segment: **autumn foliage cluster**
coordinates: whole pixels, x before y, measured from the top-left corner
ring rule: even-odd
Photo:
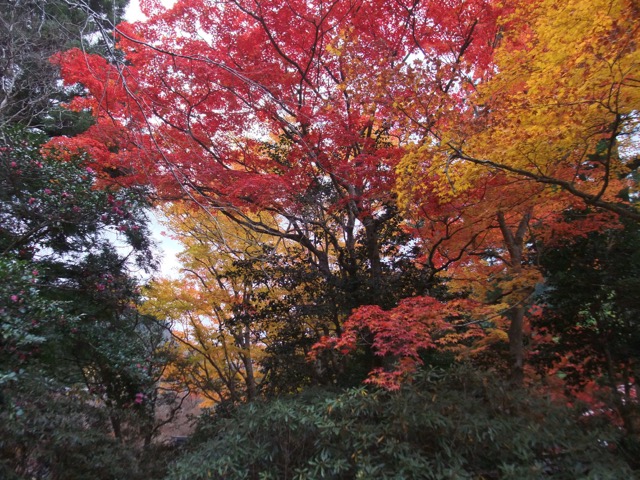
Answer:
[[[634,288],[640,284],[638,186],[640,99],[640,7],[635,0],[465,0],[433,1],[179,0],[169,9],[156,0],[140,2],[146,20],[115,26],[113,49],[104,55],[71,48],[52,57],[66,85],[82,92],[64,104],[69,111],[92,115],[95,122],[80,134],[54,136],[43,150],[63,162],[81,155],[98,188],[117,191],[142,190],[166,216],[166,227],[182,245],[181,269],[173,278],[155,279],[143,291],[142,313],[172,325],[171,337],[178,354],[164,372],[164,381],[200,396],[223,417],[242,404],[306,389],[371,384],[393,392],[411,385],[424,369],[462,365],[498,376],[515,392],[530,389],[602,417],[637,441],[640,418],[637,400],[640,348]]]

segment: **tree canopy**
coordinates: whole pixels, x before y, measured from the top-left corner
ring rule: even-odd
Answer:
[[[0,259],[9,292],[2,311],[2,357],[7,380],[14,383],[21,364],[61,350],[72,352],[78,375],[109,411],[114,437],[136,424],[125,412],[139,412],[148,445],[159,421],[153,407],[160,389],[202,397],[212,416],[202,415],[192,448],[171,472],[170,478],[308,478],[398,477],[426,468],[425,478],[556,478],[609,476],[634,470],[639,441],[638,350],[633,293],[637,282],[638,214],[639,11],[636,0],[521,0],[373,1],[179,0],[167,9],[158,1],[141,2],[145,21],[117,24],[105,14],[106,4],[84,5],[77,19],[66,2],[43,2],[43,32],[59,14],[61,26],[85,20],[94,40],[80,36],[84,49],[65,42],[50,59],[63,80],[42,86],[18,82],[31,59],[23,56],[0,72],[4,83],[3,130]],[[141,290],[127,267],[151,265],[144,209],[151,205],[164,211],[168,231],[182,244],[181,271],[173,278],[154,278]],[[514,438],[509,454],[492,449],[485,460],[476,448],[485,437],[501,445]],[[570,417],[554,441],[547,436],[548,418]],[[130,246],[125,259],[105,231],[116,233]],[[406,435],[417,428],[431,433],[413,441]],[[403,465],[411,449],[419,451],[405,472]],[[34,30],[24,24],[16,41]],[[450,444],[428,439],[452,435]],[[582,447],[569,453],[571,438]],[[14,16],[32,17],[16,6]]]

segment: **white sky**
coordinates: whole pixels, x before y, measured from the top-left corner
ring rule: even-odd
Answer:
[[[161,268],[155,276],[166,278],[178,278],[181,266],[177,258],[177,254],[183,250],[182,245],[177,241],[170,238],[168,230],[162,223],[164,219],[163,213],[158,209],[154,209],[150,215],[150,223],[149,225],[152,238],[157,246],[155,254]]]
[[[125,11],[124,17],[126,21],[131,22],[140,21],[144,21],[146,18],[142,13],[140,9],[139,0],[130,0]],[[166,8],[170,8],[177,0],[161,0],[161,2]]]
[[[138,21],[146,19],[145,18],[140,9],[139,0],[131,0],[127,6],[125,13],[125,20],[129,22],[133,22]]]
[[[156,253],[156,257],[159,261],[160,269],[156,276],[175,278],[179,276],[181,266],[177,258],[177,254],[183,249],[180,243],[170,238],[165,231],[168,230],[163,224],[164,216],[161,211],[156,209],[151,212],[150,217],[150,229],[152,238],[157,245]],[[129,22],[144,21],[146,18],[142,13],[140,9],[139,0],[130,0],[125,12],[125,20]],[[175,3],[175,0],[162,0],[163,4],[168,7]]]

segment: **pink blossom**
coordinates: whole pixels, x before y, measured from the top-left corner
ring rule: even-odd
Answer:
[[[33,197],[31,197],[28,201],[28,202],[30,205],[34,203],[35,201],[36,203],[36,199]]]
[[[92,174],[96,172],[91,168],[91,167],[87,167],[86,170],[87,173]]]
[[[14,302],[18,302],[19,300],[19,299],[18,295],[14,295],[16,294],[12,295],[11,295],[10,299]]]
[[[11,167],[16,168],[18,166],[16,162],[14,161],[15,162],[11,162]]]
[[[52,193],[52,191],[50,189],[46,188],[45,190],[44,188],[44,193],[48,195]]]

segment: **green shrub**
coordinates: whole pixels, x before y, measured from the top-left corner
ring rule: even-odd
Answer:
[[[482,375],[463,368],[450,372],[435,370],[426,373],[415,383],[395,393],[364,388],[352,389],[342,393],[310,391],[298,396],[279,399],[266,403],[255,403],[239,409],[231,419],[210,419],[200,430],[193,444],[173,467],[169,480],[222,479],[466,479],[576,479],[581,478],[608,479],[632,478],[633,472],[616,449],[620,432],[595,418],[590,418],[524,390],[514,392],[488,375]]]

